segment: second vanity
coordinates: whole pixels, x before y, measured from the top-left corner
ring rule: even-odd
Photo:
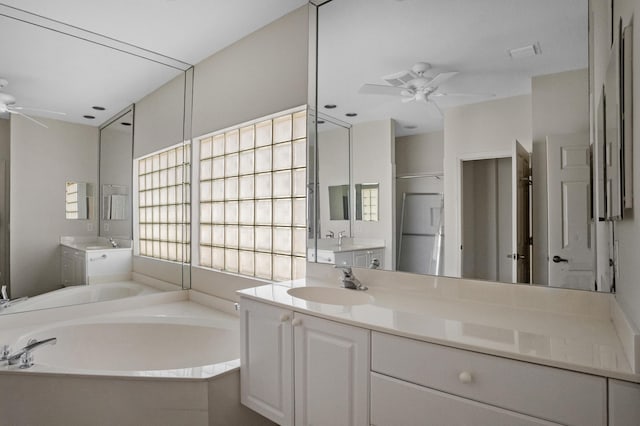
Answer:
[[[244,404],[281,425],[557,425],[640,425],[640,378],[612,321],[616,307],[612,296],[572,291],[550,291],[540,288],[441,278],[383,273],[381,283],[361,278],[370,289],[364,292],[339,288],[336,281],[309,278],[281,285],[267,285],[241,291],[241,397]]]
[[[118,239],[113,240],[115,247],[107,238],[99,237],[61,237],[60,245],[61,253],[61,285],[66,286],[125,280],[131,280],[132,264],[132,249],[130,240]]]

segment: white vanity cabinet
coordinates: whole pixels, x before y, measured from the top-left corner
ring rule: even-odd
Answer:
[[[640,384],[617,380],[613,379],[609,379],[609,426],[633,426],[640,425]]]
[[[80,250],[75,249],[64,246],[61,246],[61,284],[64,286],[81,285],[86,284],[86,261],[85,252]]]
[[[104,282],[122,280],[127,280],[131,278],[132,264],[132,253],[130,248],[122,248],[98,250],[81,250],[61,245],[61,282],[62,286],[83,285],[99,282]]]
[[[384,266],[384,249],[368,249],[364,250],[358,250],[338,252],[334,252],[335,264],[338,265],[345,265],[363,268],[369,268],[373,260],[377,259],[379,263],[378,269],[382,269]]]
[[[281,425],[369,425],[368,385],[369,365],[369,331],[361,328],[349,326],[242,298],[241,304],[241,400],[243,404]]]
[[[372,366],[371,389],[371,423],[377,426],[402,424],[407,425],[439,424],[456,425],[542,425],[557,424],[587,426],[607,425],[607,384],[605,378],[457,349],[372,331],[371,342]]]

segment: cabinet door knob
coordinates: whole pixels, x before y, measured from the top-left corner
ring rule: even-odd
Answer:
[[[458,377],[460,382],[464,384],[468,384],[472,382],[473,381],[473,377],[471,373],[467,371],[464,371],[460,373]]]
[[[292,321],[292,325],[294,326],[298,326],[302,324],[302,320],[299,318],[294,318]]]
[[[280,320],[281,322],[285,322],[289,320],[290,318],[289,314],[284,313],[280,315]]]

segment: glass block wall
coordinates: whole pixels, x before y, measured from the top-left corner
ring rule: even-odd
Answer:
[[[138,247],[140,255],[171,261],[184,262],[190,262],[190,145],[181,144],[136,160],[138,171]]]
[[[282,281],[304,277],[306,249],[306,109],[278,115],[207,136],[199,139],[199,266],[277,281]]]

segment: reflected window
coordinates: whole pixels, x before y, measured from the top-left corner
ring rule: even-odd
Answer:
[[[379,186],[376,182],[375,184],[356,184],[356,220],[367,221],[378,221],[378,196]]]
[[[136,244],[140,255],[169,261],[190,262],[190,159],[190,145],[180,144],[167,149],[135,160],[134,164],[137,168],[138,187],[137,194],[138,207],[137,211],[138,233]]]
[[[275,281],[284,281],[304,277],[306,264],[306,108],[275,115],[201,137],[197,140],[199,163],[199,266]]]

